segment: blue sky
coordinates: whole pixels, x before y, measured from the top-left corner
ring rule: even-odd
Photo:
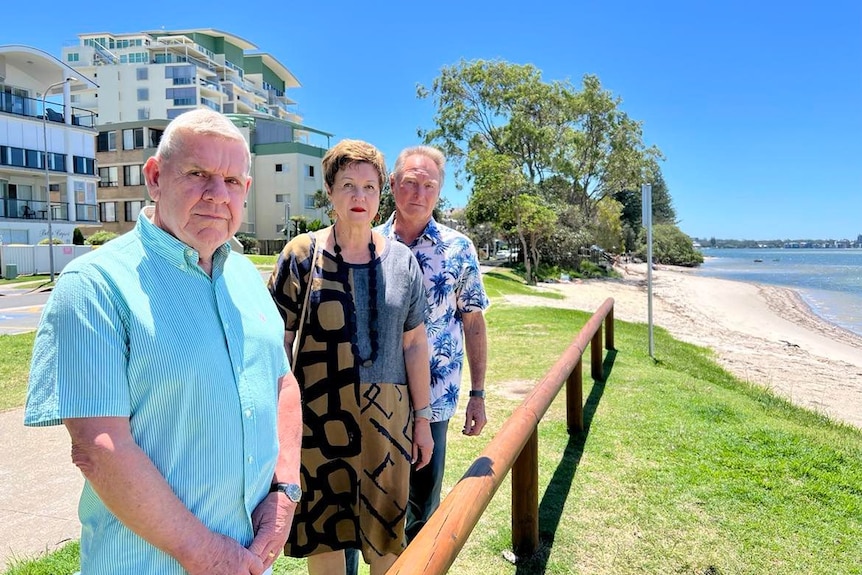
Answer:
[[[174,3],[123,3],[94,0],[79,4],[49,0],[4,11],[0,44],[26,44],[59,56],[62,45],[77,44],[77,33],[210,27],[243,37],[280,60],[304,85],[291,93],[307,125],[336,134],[334,140],[360,137],[380,147],[391,165],[401,148],[417,143],[417,128],[431,128],[434,110],[430,101],[416,99],[416,84],[430,85],[441,69],[462,59],[500,59],[539,68],[545,81],[568,80],[577,86],[585,73],[598,75],[604,87],[622,99],[622,109],[643,124],[645,143],[658,146],[667,157],[662,167],[683,232],[699,237],[740,238],[853,238],[862,233],[862,4],[856,0],[824,0],[819,2],[723,1],[532,2],[448,0],[424,3],[397,1],[255,4],[255,9],[191,0]],[[468,190],[458,191],[450,180],[442,192],[456,206],[466,204]]]

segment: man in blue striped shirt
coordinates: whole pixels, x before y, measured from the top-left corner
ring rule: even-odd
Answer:
[[[298,498],[301,415],[297,382],[289,370],[283,346],[283,323],[254,266],[226,244],[241,225],[243,206],[251,182],[249,149],[240,131],[225,117],[208,109],[181,114],[167,127],[157,151],[144,165],[147,188],[156,205],[141,212],[134,230],[69,264],[60,277],[43,313],[34,348],[24,424],[34,426],[65,424],[71,437],[73,461],[87,478],[80,502],[82,573],[234,574],[266,572],[284,547]]]

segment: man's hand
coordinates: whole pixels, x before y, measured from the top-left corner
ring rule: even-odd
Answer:
[[[293,518],[297,504],[292,501],[283,493],[275,492],[268,495],[258,506],[252,514],[252,519],[255,536],[248,550],[261,560],[264,570],[270,567],[282,553],[292,525]]]
[[[466,410],[466,415],[465,424],[462,433],[468,436],[479,436],[487,421],[485,411],[485,407],[484,398],[476,397],[471,397],[468,402]]]
[[[261,575],[266,568],[260,558],[248,550],[244,548],[236,541],[226,536],[213,533],[209,541],[194,552],[194,560],[183,562],[182,567],[191,575],[234,575],[238,573],[253,575]]]
[[[434,443],[430,428],[430,421],[423,417],[414,419],[412,457],[412,461],[416,466],[416,470],[420,469],[429,463],[433,455]]]

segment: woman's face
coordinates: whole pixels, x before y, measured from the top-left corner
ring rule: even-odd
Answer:
[[[336,173],[333,185],[328,191],[329,196],[338,220],[344,223],[359,225],[369,225],[378,213],[380,198],[380,185],[379,174],[372,164],[365,162],[354,162],[341,169]]]

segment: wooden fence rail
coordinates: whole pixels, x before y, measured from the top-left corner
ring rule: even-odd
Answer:
[[[613,311],[615,301],[609,297],[590,318],[564,353],[506,421],[441,504],[439,508],[387,573],[391,575],[406,575],[410,574],[441,575],[449,569],[507,473],[512,468],[512,529],[513,549],[517,555],[530,555],[537,550],[539,542],[538,507],[538,438],[537,425],[562,387],[566,382],[567,424],[570,432],[583,430],[582,357],[588,343],[591,348],[591,375],[594,380],[603,380],[602,325],[606,320],[605,347],[609,350],[614,349]]]

